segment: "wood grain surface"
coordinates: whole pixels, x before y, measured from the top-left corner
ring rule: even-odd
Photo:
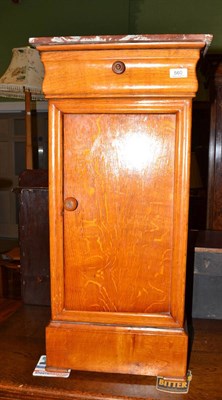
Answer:
[[[49,194],[52,320],[46,331],[47,368],[65,368],[137,374],[160,374],[182,378],[186,375],[187,361],[187,334],[184,327],[184,304],[188,209],[191,117],[191,100],[197,89],[196,66],[201,51],[209,43],[209,35],[149,37],[145,36],[146,40],[141,37],[87,38],[55,41],[50,40],[42,46],[40,41],[35,41],[45,67],[43,90],[49,101]],[[88,356],[83,357],[83,349]]]
[[[38,400],[67,400],[71,399],[92,400],[172,400],[172,396],[179,400],[207,400],[212,399],[221,400],[221,386],[220,382],[222,358],[222,347],[221,343],[222,327],[222,321],[216,320],[194,320],[192,328],[192,348],[189,365],[193,378],[190,385],[190,389],[187,395],[175,395],[158,392],[155,387],[156,383],[155,377],[115,374],[109,374],[90,372],[72,371],[69,379],[34,377],[32,373],[40,356],[45,353],[45,328],[50,318],[50,308],[41,306],[24,306],[0,325],[0,372],[0,399],[27,400],[33,399]]]
[[[66,291],[65,298],[65,308],[73,310],[153,313],[157,312],[170,313],[169,299],[170,293],[170,268],[172,261],[172,231],[173,207],[172,203],[174,183],[173,179],[175,144],[174,134],[176,125],[175,115],[139,115],[135,114],[125,115],[104,115],[66,115],[64,123],[66,134],[64,140],[64,197],[75,196],[79,204],[76,212],[64,211],[65,266],[66,264],[65,280]],[[74,290],[68,290],[71,284]]]

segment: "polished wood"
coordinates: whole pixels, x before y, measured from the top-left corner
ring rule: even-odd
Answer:
[[[21,300],[10,299],[6,298],[0,297],[0,323],[1,323],[7,319],[16,311],[22,306],[22,304]]]
[[[6,298],[19,299],[21,298],[21,283],[20,266],[21,268],[20,259],[20,248],[17,246],[5,252],[0,255],[0,290],[0,297]]]
[[[20,247],[18,246],[16,246],[12,248],[8,251],[4,252],[4,254],[1,254],[1,259],[4,259],[8,261],[9,263],[14,261],[19,262],[20,260],[20,255],[21,257],[20,251]]]
[[[75,38],[30,40],[40,50],[46,73],[43,85],[44,92],[49,101],[49,163],[50,185],[49,194],[52,320],[47,329],[46,338],[47,368],[67,368],[109,372],[185,377],[187,368],[187,333],[184,327],[184,296],[185,288],[190,152],[191,101],[197,89],[196,66],[200,52],[209,41],[209,36],[199,35],[144,36]],[[69,210],[70,198],[77,203]]]
[[[196,64],[200,49],[205,47],[205,52],[212,41],[212,35],[180,35],[176,34],[148,35],[138,35],[75,37],[30,38],[30,43],[38,47],[40,51],[43,63],[47,62],[50,73],[46,73],[43,85],[43,89],[47,98],[70,97],[85,98],[89,97],[130,96],[172,96],[173,92],[176,97],[183,95],[188,96],[194,96],[197,89],[196,70]],[[181,68],[181,65],[188,68],[187,79],[171,79],[169,74],[170,68]],[[125,62],[126,70],[118,78],[111,68],[116,61]],[[74,51],[74,58],[70,51]]]
[[[63,323],[51,323],[47,330],[47,334],[46,338],[47,342],[46,352],[50,355],[49,367],[58,365],[65,369],[68,365],[75,369],[105,372],[147,375],[157,375],[162,368],[164,375],[170,377],[174,375],[178,377],[185,377],[186,370],[184,368],[187,363],[187,355],[186,351],[187,345],[187,337],[185,333],[180,330],[171,330],[143,328],[122,327],[98,326],[93,325],[76,323],[75,326]],[[152,363],[147,360],[148,356]],[[85,352],[85,351],[87,351],[87,358]]]
[[[221,400],[221,379],[222,351],[221,337],[222,333],[222,321],[216,320],[194,320],[192,327],[192,349],[188,367],[192,372],[193,378],[190,385],[190,389],[188,395],[175,395],[163,393],[156,390],[156,381],[155,377],[118,374],[111,374],[77,371],[71,371],[70,377],[66,379],[58,378],[33,377],[32,373],[40,356],[45,354],[45,328],[50,317],[50,311],[48,307],[26,305],[21,308],[3,323],[0,324],[0,369],[1,373],[0,380],[0,399],[28,400],[32,398],[36,400],[66,400],[71,399],[78,400],[139,400],[143,399],[150,400],[170,400],[174,397],[179,400]]]

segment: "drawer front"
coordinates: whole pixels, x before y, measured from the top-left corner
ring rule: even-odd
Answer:
[[[139,96],[193,96],[197,89],[197,81],[195,75],[196,61],[199,51],[195,49],[193,50],[174,49],[154,50],[146,49],[144,50],[116,50],[110,51],[104,50],[99,52],[93,51],[50,51],[42,54],[42,59],[46,68],[46,72],[43,89],[46,97],[70,98],[74,97],[104,97]]]

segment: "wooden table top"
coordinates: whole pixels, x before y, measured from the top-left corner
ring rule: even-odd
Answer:
[[[222,361],[222,343],[221,339],[222,327],[222,321],[210,320],[197,320],[193,321],[194,338],[189,366],[193,375],[193,379],[190,385],[190,392],[186,395],[175,395],[163,393],[156,390],[156,378],[152,377],[121,375],[73,371],[68,379],[56,378],[34,377],[32,373],[40,356],[45,354],[45,329],[50,317],[50,307],[32,306],[21,306],[12,316],[0,324],[0,399],[30,399],[41,400],[61,399],[108,400],[139,400],[143,399],[150,400],[163,399],[167,400],[174,398],[178,400],[203,400],[207,399],[216,400],[222,399],[220,380]]]

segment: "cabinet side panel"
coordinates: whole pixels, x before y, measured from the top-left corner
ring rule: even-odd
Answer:
[[[176,118],[174,114],[92,114],[78,115],[64,114],[64,200],[70,197],[77,200],[78,206],[75,211],[64,210],[65,308],[70,310],[118,312],[166,313],[170,312],[170,297],[172,258],[174,182],[174,169]]]

